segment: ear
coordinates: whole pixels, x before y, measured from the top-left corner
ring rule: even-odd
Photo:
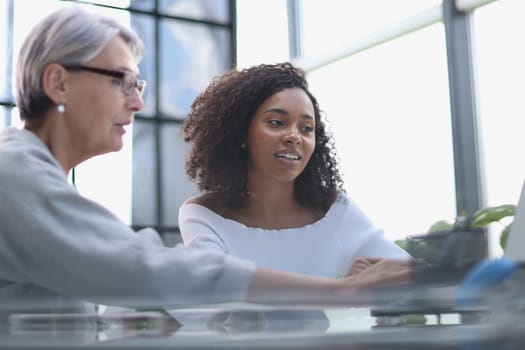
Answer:
[[[65,82],[68,74],[65,68],[61,65],[57,63],[49,63],[44,70],[42,81],[43,89],[44,93],[53,101],[57,104],[61,103],[65,103],[65,98],[66,86]]]

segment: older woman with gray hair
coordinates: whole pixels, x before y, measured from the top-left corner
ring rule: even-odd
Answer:
[[[70,6],[52,13],[32,29],[21,48],[17,70],[17,101],[24,127],[4,129],[0,134],[0,282],[0,308],[35,308],[58,311],[92,310],[92,302],[133,307],[173,306],[231,301],[263,302],[267,301],[306,302],[325,297],[341,301],[350,300],[353,292],[371,281],[378,283],[404,281],[408,276],[408,268],[404,263],[372,266],[366,273],[340,280],[311,277],[259,268],[252,262],[222,254],[199,252],[183,246],[165,247],[156,232],[150,229],[135,232],[105,208],[81,196],[66,180],[72,168],[91,157],[121,149],[126,126],[132,123],[134,114],[143,108],[142,94],[147,84],[139,78],[138,63],[142,53],[142,43],[135,33],[109,18],[89,12],[77,6]]]

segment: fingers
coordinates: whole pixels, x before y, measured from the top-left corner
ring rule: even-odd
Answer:
[[[350,276],[358,274],[367,268],[373,263],[366,260],[368,259],[360,258],[356,260],[347,274],[347,276]]]
[[[365,257],[360,257],[355,260],[351,268],[348,272],[346,276],[350,276],[358,274],[370,267],[378,263],[392,265],[408,265],[410,260],[408,259],[399,259],[387,258]]]
[[[406,264],[402,264],[400,265],[393,265],[389,266],[389,268],[382,271],[377,271],[377,276],[378,284],[406,282],[410,280],[411,276],[411,268]]]
[[[375,259],[376,262],[372,263],[366,258],[362,259],[357,259],[350,272],[353,275],[348,275],[351,279],[353,284],[358,287],[372,287],[392,283],[399,283],[409,281],[411,276],[410,259]]]

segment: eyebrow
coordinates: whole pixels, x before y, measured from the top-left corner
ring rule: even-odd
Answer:
[[[275,113],[283,115],[287,115],[289,114],[287,111],[280,108],[271,108],[267,110],[263,113]],[[303,114],[302,118],[305,119],[314,120],[314,119],[311,115],[307,114]]]
[[[122,66],[121,66],[114,69],[119,70],[129,72],[137,76],[137,77],[140,76],[140,72],[136,70],[134,70],[128,67]]]

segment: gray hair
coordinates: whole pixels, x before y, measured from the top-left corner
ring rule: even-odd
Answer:
[[[17,102],[22,120],[31,119],[41,119],[55,103],[43,92],[42,81],[43,73],[47,65],[54,62],[62,64],[82,64],[96,57],[114,37],[120,36],[128,45],[137,62],[142,58],[143,43],[136,33],[109,17],[87,11],[78,5],[63,8],[52,13],[37,24],[29,33],[20,50],[17,66]]]

